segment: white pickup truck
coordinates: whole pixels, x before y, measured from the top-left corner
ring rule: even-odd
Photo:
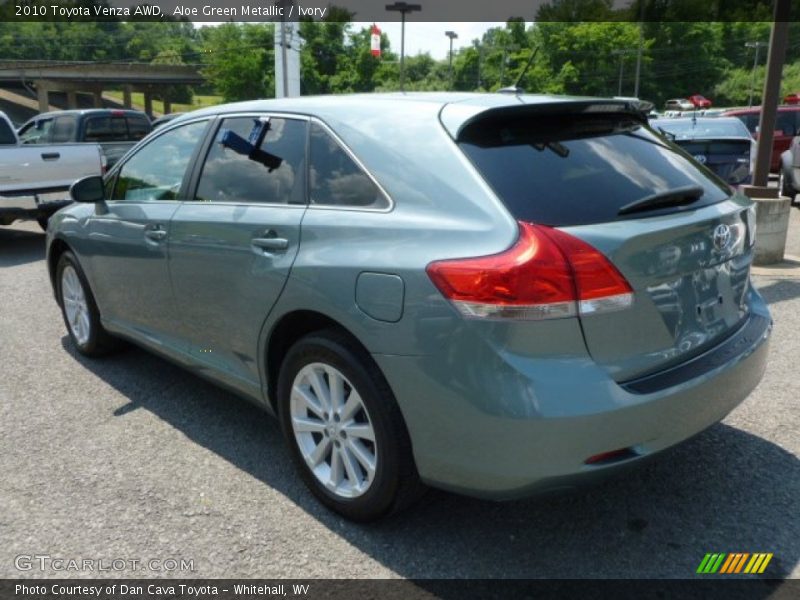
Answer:
[[[35,219],[45,229],[49,218],[54,212],[70,202],[67,191],[73,182],[85,176],[104,174],[105,161],[99,145],[82,143],[50,145],[22,145],[8,117],[0,111],[0,225],[9,225],[18,219]]]

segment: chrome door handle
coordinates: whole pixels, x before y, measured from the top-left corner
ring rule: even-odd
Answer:
[[[160,241],[166,238],[167,234],[166,230],[160,229],[152,229],[145,231],[145,236],[149,239],[155,241]]]
[[[264,250],[286,250],[289,245],[288,239],[275,237],[267,237],[263,238],[255,238],[251,240],[252,245],[260,248]]]

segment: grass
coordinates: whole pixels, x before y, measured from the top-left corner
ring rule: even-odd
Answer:
[[[172,103],[172,112],[185,112],[219,104],[223,102],[222,96],[209,95],[194,95],[192,104],[186,104]],[[139,110],[144,110],[144,94],[140,92],[132,92],[131,97],[133,108]],[[124,96],[122,91],[107,91],[102,95],[122,104]],[[164,113],[163,101],[153,99],[152,104],[153,111],[155,115],[160,115]]]

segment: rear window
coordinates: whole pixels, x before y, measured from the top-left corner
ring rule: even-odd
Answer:
[[[737,119],[731,118],[718,118],[695,120],[687,118],[665,120],[650,121],[650,126],[656,129],[660,129],[676,135],[680,138],[737,137],[748,137],[749,133],[745,125]]]
[[[722,201],[730,195],[728,186],[707,169],[692,159],[682,150],[633,118],[621,115],[550,115],[546,117],[486,118],[469,125],[459,135],[458,144],[505,204],[514,217],[520,220],[555,226],[579,225],[611,221],[631,217],[618,215],[622,207],[649,196],[688,186],[701,186],[705,193],[688,208],[696,208]],[[671,207],[634,214],[640,216],[672,212],[686,208]]]
[[[149,122],[143,117],[136,117],[118,115],[89,117],[86,121],[83,141],[100,143],[106,142],[138,141],[146,136],[152,128]]]
[[[688,140],[679,142],[681,147],[693,156],[697,154],[730,155],[740,155],[749,157],[751,148],[751,144],[746,141],[704,141],[700,140],[698,141]]]
[[[106,116],[102,117],[91,117],[86,120],[84,136],[84,141],[89,142],[98,142],[127,141],[128,135],[126,121],[123,117],[115,117]]]

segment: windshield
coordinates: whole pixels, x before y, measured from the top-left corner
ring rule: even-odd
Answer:
[[[695,120],[688,118],[682,119],[662,119],[651,122],[651,126],[675,135],[679,138],[703,138],[726,137],[751,137],[746,127],[740,120],[733,118],[721,119],[721,118],[699,119]]]
[[[592,116],[575,114],[560,116],[483,119],[468,125],[459,136],[458,144],[517,219],[555,226],[579,225],[617,220],[621,208],[644,198],[688,186],[700,186],[704,194],[690,207],[660,207],[649,214],[659,214],[703,206],[724,200],[731,194],[729,188],[710,171],[695,162],[682,150],[636,120],[622,115]]]

